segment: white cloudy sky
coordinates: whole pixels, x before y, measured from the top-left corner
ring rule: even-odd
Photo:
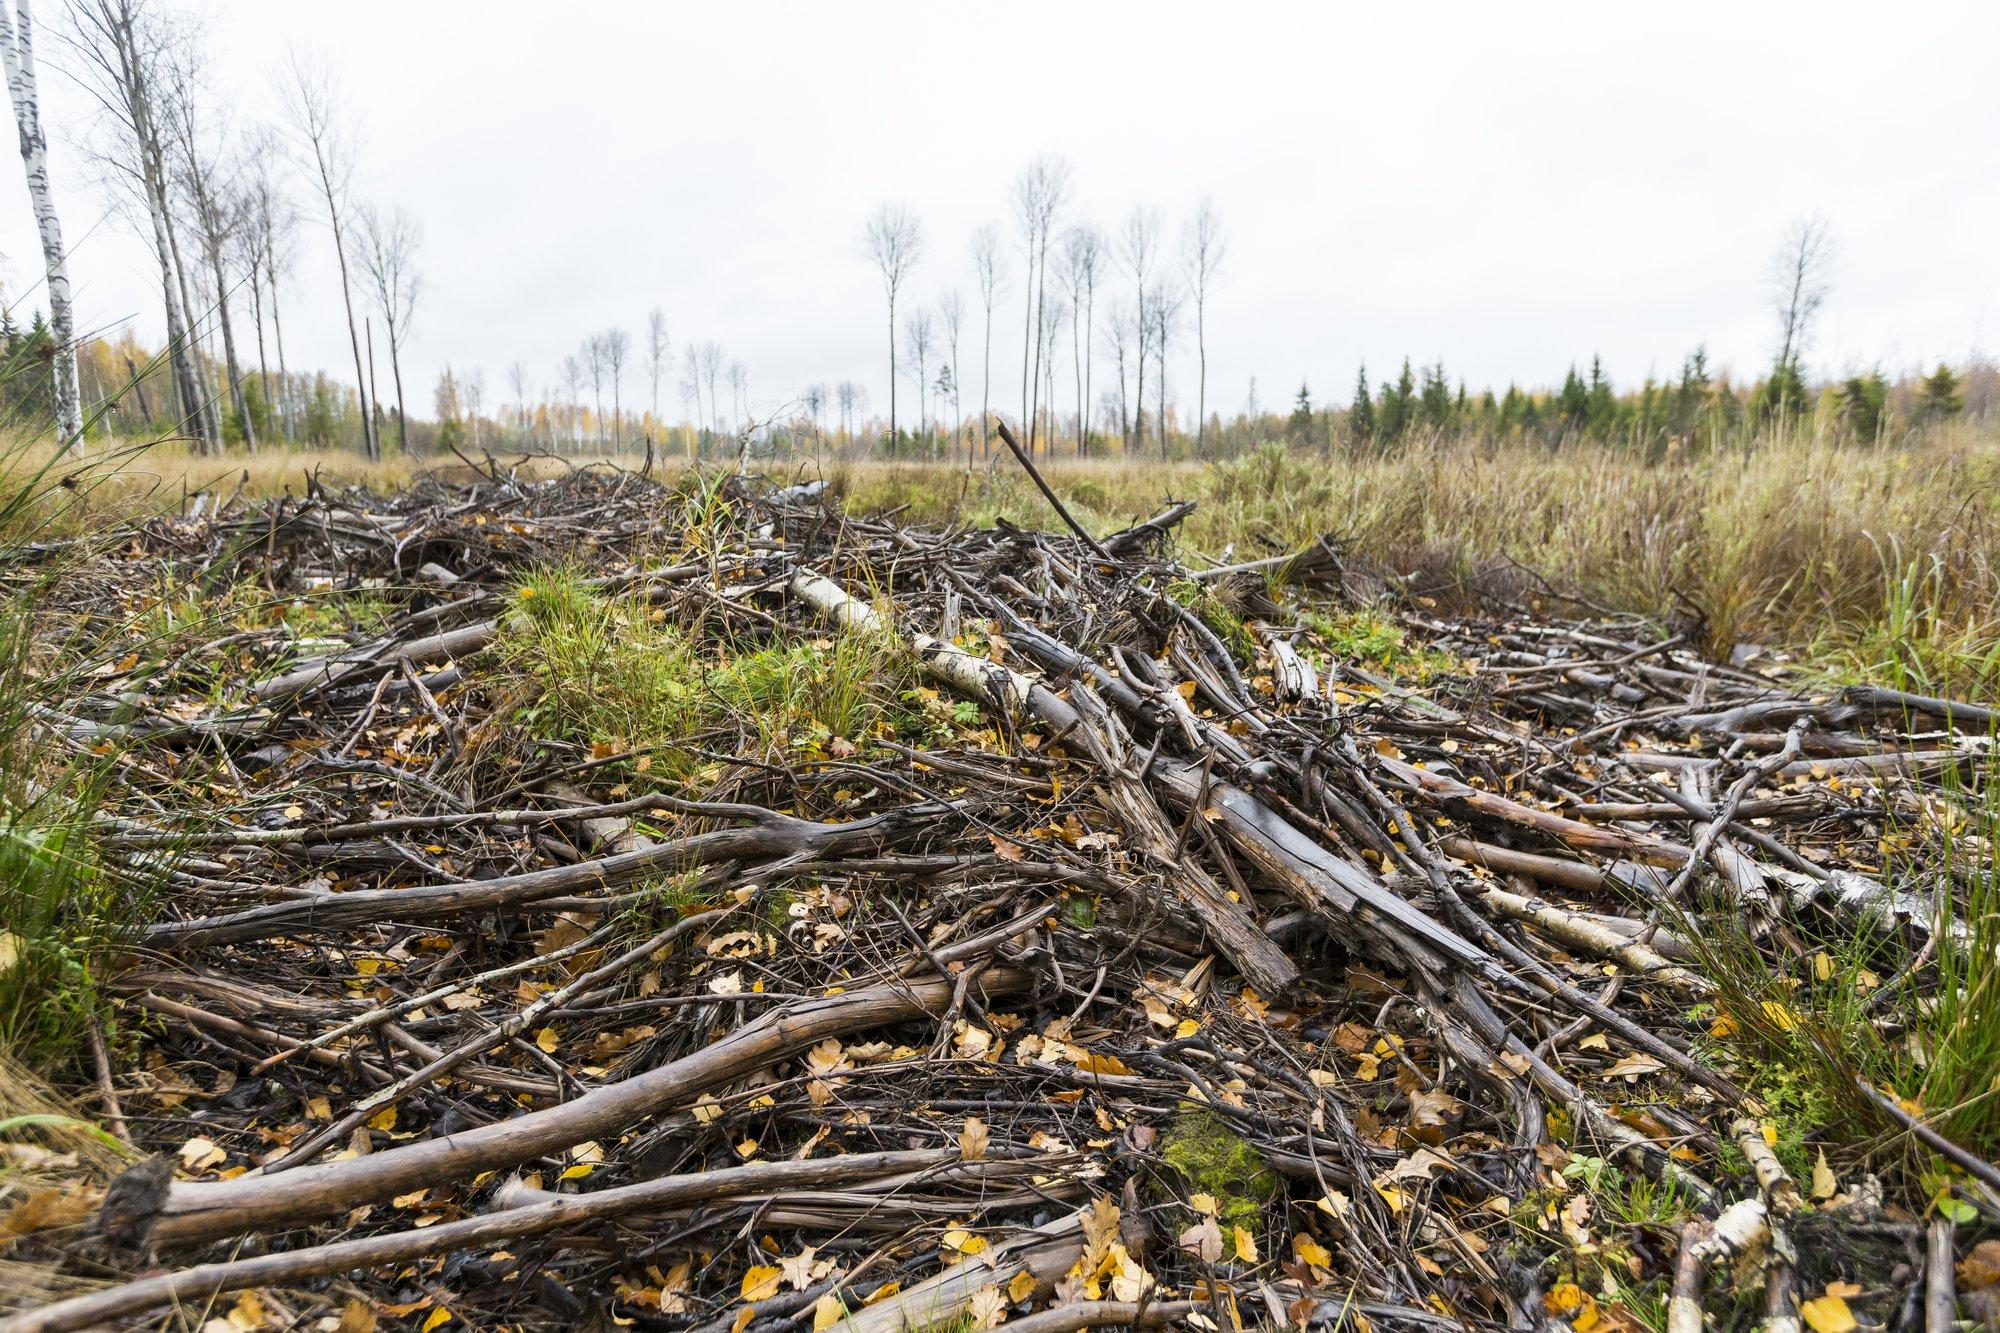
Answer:
[[[1548,382],[1597,350],[1620,383],[1671,370],[1697,341],[1722,363],[1748,370],[1772,350],[1763,282],[1771,250],[1790,218],[1813,211],[1829,220],[1840,244],[1839,281],[1812,358],[1823,369],[1882,361],[1892,369],[1993,344],[2000,315],[2000,99],[1993,76],[2000,12],[1995,4],[1213,3],[1014,0],[1013,4],[857,3],[439,0],[189,0],[208,19],[215,93],[242,123],[275,113],[271,75],[288,42],[314,41],[341,67],[363,143],[363,194],[410,208],[425,223],[428,282],[408,368],[424,386],[444,363],[482,367],[496,397],[507,362],[525,360],[540,385],[586,334],[664,306],[676,341],[715,339],[748,365],[754,397],[773,406],[811,380],[861,380],[879,409],[886,397],[880,288],[857,243],[864,218],[880,200],[906,201],[924,218],[930,250],[914,281],[919,297],[973,287],[965,242],[975,225],[1005,215],[1007,183],[1038,152],[1073,160],[1080,214],[1111,225],[1142,202],[1177,222],[1202,194],[1213,195],[1231,238],[1228,278],[1211,309],[1211,405],[1234,408],[1254,375],[1267,404],[1309,379],[1316,397],[1345,398],[1357,364],[1439,357],[1473,383]],[[83,321],[161,326],[148,252],[83,181],[60,124],[86,105],[46,69],[45,94]],[[338,369],[347,353],[326,233],[313,230],[285,312],[291,361]],[[0,170],[0,246],[13,292],[34,279],[39,259],[18,171]],[[1192,397],[1191,359],[1175,375],[1176,396]],[[1015,392],[996,354],[996,400]]]

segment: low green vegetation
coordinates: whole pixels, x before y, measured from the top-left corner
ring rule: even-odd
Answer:
[[[1277,1195],[1280,1181],[1251,1144],[1212,1111],[1190,1109],[1175,1117],[1159,1140],[1161,1157],[1179,1174],[1188,1194],[1207,1194],[1215,1200],[1218,1220],[1224,1227],[1241,1226],[1256,1234],[1265,1209]]]
[[[1320,649],[1307,648],[1307,655],[1314,658],[1347,661],[1398,678],[1422,682],[1454,669],[1459,664],[1450,655],[1409,643],[1406,630],[1380,609],[1364,607],[1356,610],[1331,614],[1310,610],[1302,618],[1319,640]]]
[[[895,642],[852,633],[806,643],[752,644],[668,623],[663,612],[640,598],[608,596],[571,571],[544,571],[517,587],[498,647],[521,695],[514,717],[529,735],[591,747],[604,755],[633,753],[629,772],[682,783],[710,766],[703,738],[731,736],[721,750],[735,754],[737,730],[747,731],[764,751],[824,756],[858,752],[885,727],[897,732],[918,718],[904,699],[915,683],[908,652]]]

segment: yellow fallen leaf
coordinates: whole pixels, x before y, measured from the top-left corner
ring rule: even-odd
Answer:
[[[535,1037],[535,1045],[545,1053],[552,1054],[558,1049],[559,1041],[559,1035],[553,1026],[541,1028]]]
[[[1259,1261],[1259,1251],[1254,1237],[1245,1227],[1237,1226],[1233,1230],[1233,1248],[1236,1259],[1246,1263],[1255,1263]]]
[[[1857,1327],[1857,1323],[1844,1298],[1837,1295],[1826,1295],[1800,1304],[1800,1313],[1805,1323],[1816,1333],[1849,1333]]]
[[[941,1242],[945,1249],[966,1256],[976,1255],[984,1251],[989,1244],[986,1239],[960,1227],[955,1227],[947,1230]]]
[[[1811,1197],[1816,1200],[1829,1200],[1838,1192],[1838,1182],[1828,1162],[1823,1149],[1818,1152],[1812,1171],[1811,1188]]]
[[[1011,1300],[1017,1303],[1025,1302],[1033,1295],[1039,1285],[1033,1274],[1024,1268],[1021,1272],[1017,1273],[1008,1286],[1008,1294]]]
[[[1800,1025],[1798,1017],[1789,1007],[1778,1001],[1765,1000],[1760,1007],[1768,1020],[1781,1031],[1787,1032],[1796,1031]]]
[[[782,1269],[776,1266],[753,1266],[744,1275],[741,1285],[741,1298],[747,1301],[754,1302],[766,1300],[778,1292],[782,1276]]]
[[[452,1312],[447,1308],[438,1306],[425,1320],[421,1327],[423,1333],[428,1333],[454,1318]]]
[[[1325,1268],[1332,1267],[1332,1255],[1327,1249],[1318,1243],[1310,1236],[1300,1233],[1293,1237],[1293,1247],[1298,1257],[1310,1265]]]
[[[368,1119],[367,1124],[369,1128],[386,1132],[394,1129],[397,1122],[397,1109],[394,1105],[390,1105],[377,1112]]]
[[[820,1296],[814,1307],[813,1327],[814,1333],[824,1333],[842,1321],[848,1313],[844,1303],[833,1291]]]

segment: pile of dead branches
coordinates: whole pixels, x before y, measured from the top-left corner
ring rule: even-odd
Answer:
[[[1925,1287],[1950,1310],[1952,1250],[1865,1182],[1796,1181],[1772,1149],[1744,1071],[1718,1055],[1718,984],[1699,927],[1722,914],[1779,955],[1831,929],[1879,938],[1917,973],[1949,922],[1949,892],[1888,887],[1874,849],[1901,816],[1947,798],[1988,754],[1992,711],[1873,689],[1804,694],[1640,626],[1548,622],[1505,609],[1450,619],[1410,598],[1375,611],[1423,653],[1421,672],[1343,654],[1325,627],[1356,584],[1336,547],[1225,570],[1190,567],[1170,542],[1187,505],[1109,537],[915,527],[845,515],[815,488],[710,477],[668,487],[606,471],[528,482],[496,468],[486,481],[386,497],[334,493],[142,525],[52,590],[47,609],[95,627],[93,686],[44,717],[58,743],[116,763],[101,852],[118,874],[163,886],[110,976],[122,1033],[100,1075],[103,1108],[144,1159],[110,1184],[93,1227],[21,1242],[95,1288],[0,1320],[6,1330],[83,1328],[175,1307],[276,1326],[571,1327],[592,1321],[699,1330],[1117,1325],[1443,1327],[1638,1324],[1616,1290],[1672,1281],[1671,1326],[1698,1328],[1705,1281],[1740,1290],[1749,1263],[1774,1321],[1830,1294],[1880,1325],[1916,1319]],[[677,737],[531,735],[522,717],[586,683],[521,674],[505,648],[533,619],[523,582],[549,568],[721,663],[757,644],[827,652],[847,635],[875,644],[893,702],[853,734],[778,734],[729,706]],[[134,614],[165,586],[247,589],[273,606],[364,595],[385,608],[372,625],[307,631],[283,615],[144,640]],[[1604,1217],[1578,1162],[1673,1199],[1656,1217]],[[1971,1157],[1966,1192],[1989,1209],[1992,1170]]]

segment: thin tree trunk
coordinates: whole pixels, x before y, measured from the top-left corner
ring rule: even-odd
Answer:
[[[231,405],[237,417],[247,451],[254,455],[257,449],[254,427],[247,406],[247,400],[242,390],[240,369],[235,347],[227,293],[227,285],[222,267],[219,246],[211,244],[207,247],[210,264],[216,287],[216,307],[222,330],[225,355],[225,366]]]
[[[889,424],[889,452],[893,455],[897,444],[896,411],[897,372],[896,347],[895,300],[892,292],[888,300],[888,320],[890,381],[889,386],[890,401]]]
[[[362,399],[360,406],[365,451],[372,461],[380,458],[379,440],[374,431],[367,396],[360,335],[354,316],[351,295],[351,282],[344,244],[344,231],[324,151],[315,142],[315,153],[323,195],[327,204],[340,274],[344,307],[350,334],[350,343],[357,376],[357,396]]]
[[[48,176],[46,138],[40,122],[37,83],[32,44],[32,21],[28,0],[18,0],[18,31],[8,15],[10,3],[0,0],[0,47],[19,134],[19,145],[44,257],[50,330],[54,347],[52,363],[52,400],[55,411],[59,449],[66,450],[78,443],[83,429],[74,340],[73,311],[63,241]]]
[[[1198,392],[1197,455],[1201,457],[1205,443],[1206,416],[1205,403],[1206,359],[1205,348],[1205,291],[1198,290],[1196,294],[1196,314],[1199,369]]]
[[[1136,454],[1144,451],[1144,374],[1149,344],[1149,338],[1145,331],[1146,317],[1142,295],[1137,317],[1139,327],[1135,377],[1132,429],[1132,450]]]
[[[392,321],[388,326],[393,381],[395,386],[399,449],[406,455],[411,454],[407,433],[407,420],[403,384],[400,374],[400,339],[395,326]]]
[[[376,387],[375,364],[373,355],[372,318],[364,316],[364,330],[367,366],[367,397],[372,436],[376,442],[376,452],[374,456],[379,459],[379,414],[381,409]]]
[[[1081,349],[1084,363],[1083,398],[1084,402],[1079,429],[1079,454],[1084,453],[1089,437],[1089,408],[1092,383],[1092,364],[1094,352],[1094,281],[1086,290],[1084,322],[1084,343]]]
[[[1032,289],[1032,275],[1035,253],[1032,231],[1029,238],[1024,295],[1025,314],[1022,383],[1021,429],[1027,436],[1027,448],[1032,452],[1033,438],[1028,426],[1029,400],[1032,387],[1030,379],[1030,348],[1033,338],[1036,319]]]
[[[249,274],[259,363],[259,386],[267,415],[273,411],[273,404],[263,328],[261,273],[261,259],[253,255]]]
[[[980,457],[985,457],[989,448],[989,435],[991,415],[990,398],[993,304],[988,300],[985,304],[982,404],[979,433]],[[968,465],[971,461],[970,445],[968,441]]]
[[[153,418],[151,408],[148,402],[139,370],[134,359],[128,355],[125,360],[132,388],[136,398],[140,414],[150,431]]]
[[[267,250],[266,277],[270,288],[271,310],[274,338],[279,364],[280,397],[284,400],[283,415],[286,437],[292,444],[297,442],[297,429],[293,403],[292,386],[289,379],[283,346],[276,269],[268,262],[271,256]]]

